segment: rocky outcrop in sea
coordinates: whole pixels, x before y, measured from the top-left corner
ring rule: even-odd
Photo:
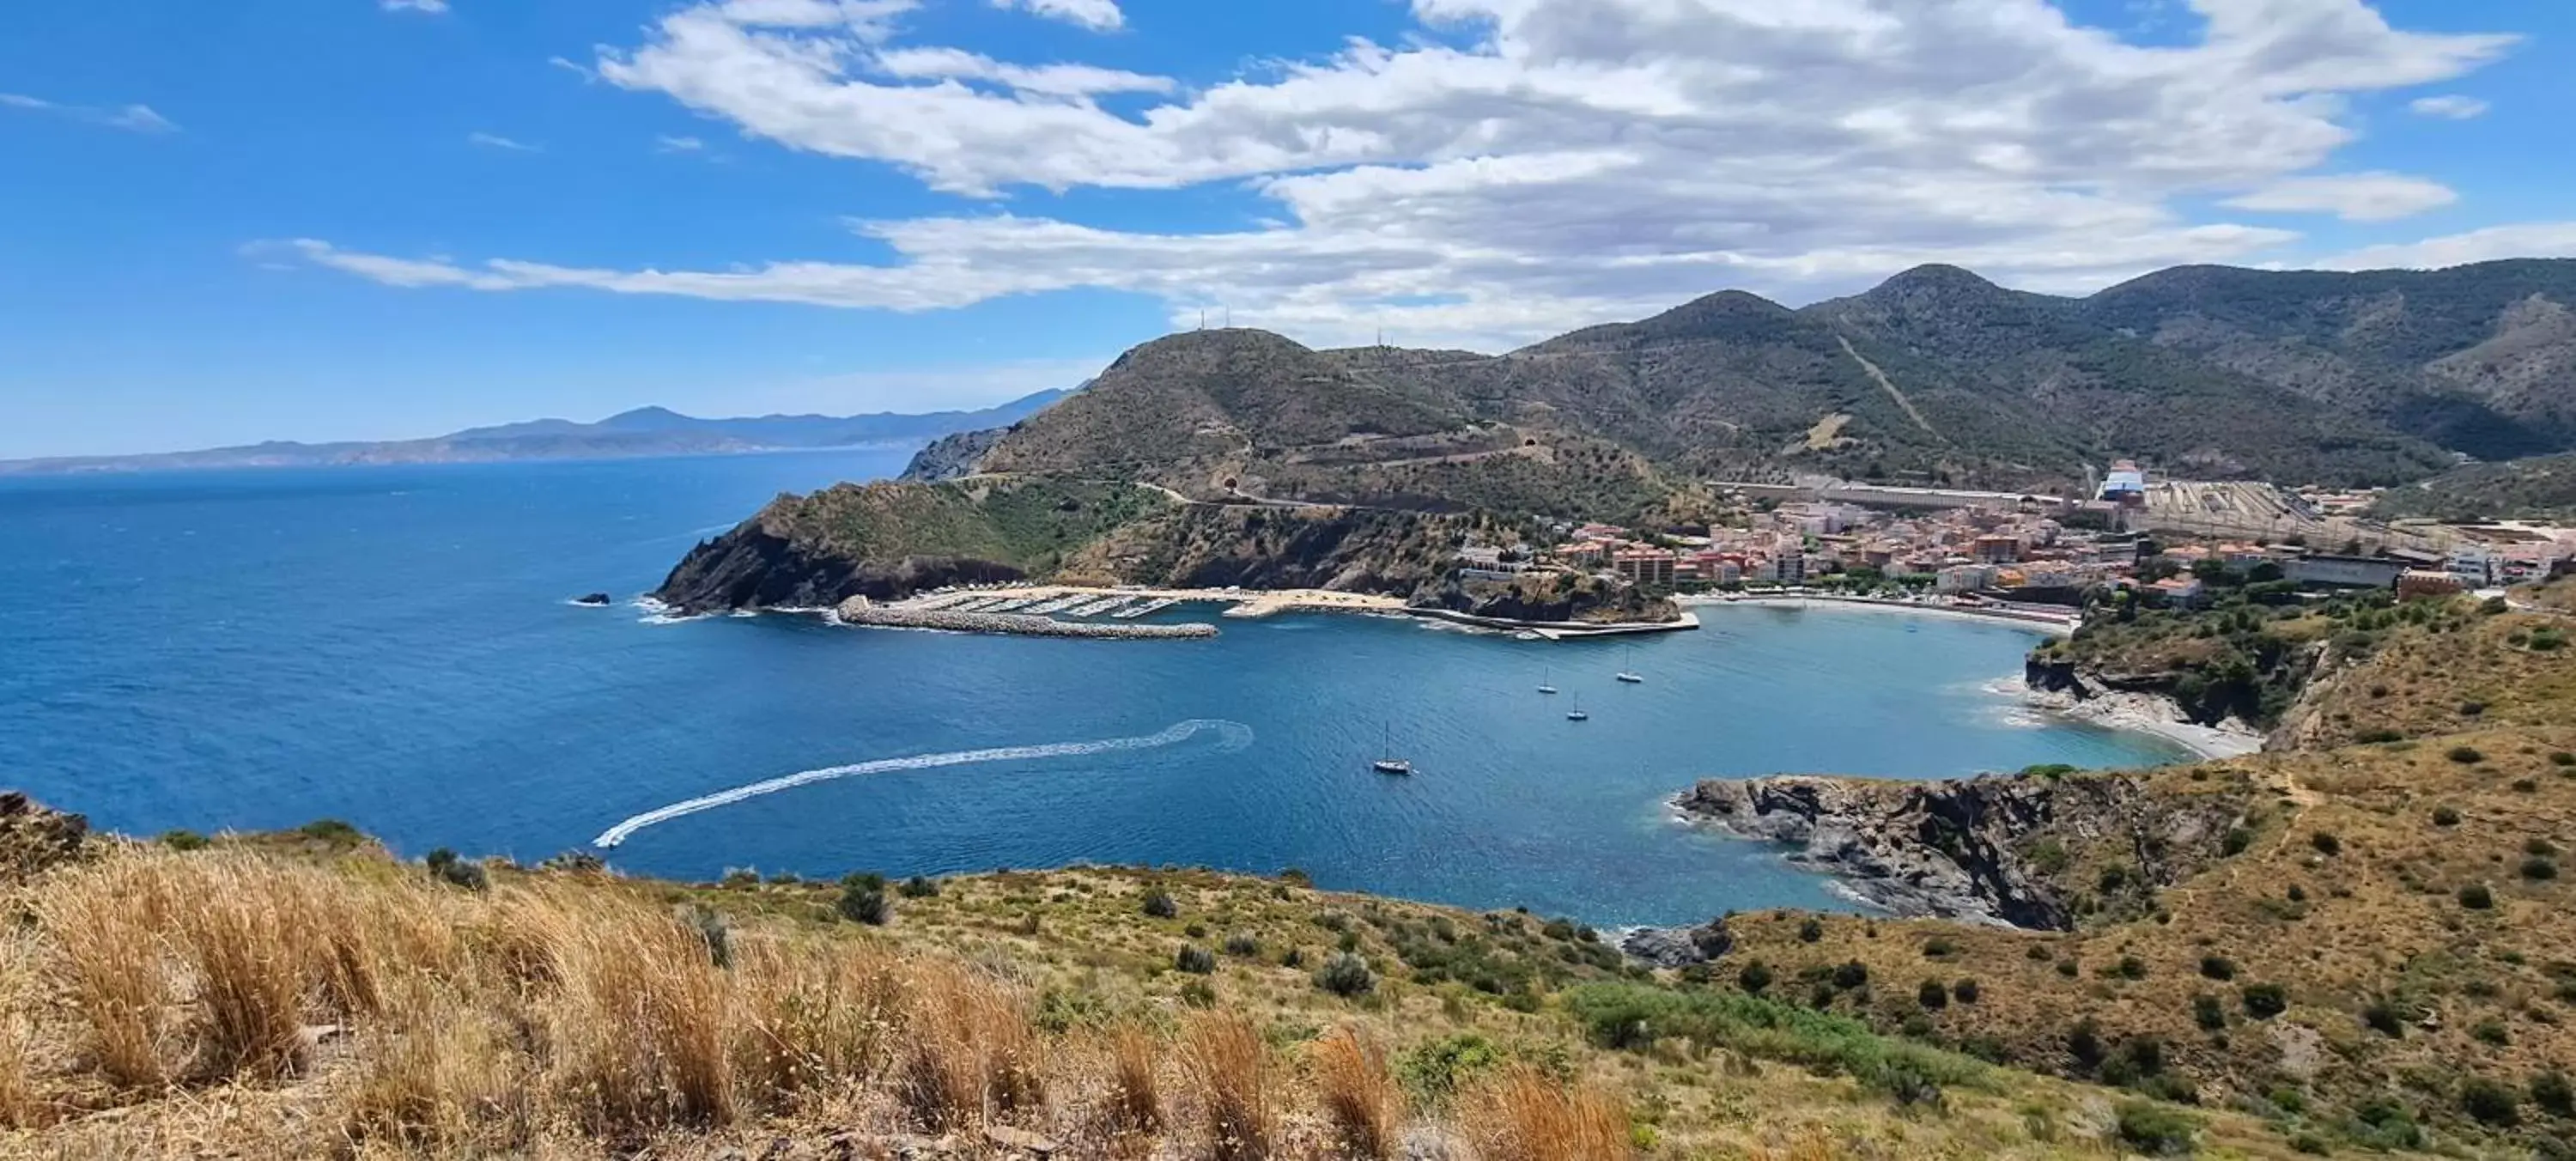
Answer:
[[[1673,802],[1688,818],[1788,848],[1789,862],[1835,876],[1855,897],[1904,917],[1932,917],[2041,930],[2072,930],[2088,883],[2080,874],[2098,861],[2118,861],[2138,885],[2174,883],[2218,856],[2226,833],[2241,822],[2246,801],[2234,793],[2160,795],[2140,776],[2121,774],[2050,776],[2029,774],[1931,782],[1901,782],[1805,776],[1703,781]]]

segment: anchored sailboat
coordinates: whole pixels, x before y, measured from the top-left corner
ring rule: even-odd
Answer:
[[[1382,756],[1372,762],[1372,768],[1378,772],[1393,775],[1408,775],[1412,773],[1411,763],[1407,760],[1386,756]],[[1382,723],[1382,738],[1381,755],[1391,754],[1391,728]]]
[[[1619,682],[1633,684],[1642,683],[1645,679],[1633,670],[1633,646],[1627,646],[1624,656],[1629,659],[1628,665],[1615,675],[1615,679]]]
[[[1560,691],[1552,683],[1552,674],[1550,670],[1543,668],[1542,682],[1537,686],[1537,692],[1543,695],[1554,695]]]
[[[1573,721],[1587,721],[1590,715],[1581,708],[1578,695],[1574,701],[1573,707],[1566,714],[1567,719]]]

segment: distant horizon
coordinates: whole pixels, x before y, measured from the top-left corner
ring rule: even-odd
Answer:
[[[702,422],[789,420],[837,421],[876,418],[921,417],[954,414],[965,415],[992,410],[1052,392],[1071,392],[1077,384],[1059,388],[1044,388],[982,406],[939,408],[921,411],[871,411],[842,414],[773,412],[742,415],[697,415],[659,404],[644,404],[615,411],[594,420],[576,420],[556,415],[478,423],[433,434],[384,438],[276,438],[233,443],[148,450],[0,457],[0,467],[58,462],[115,461],[280,448],[364,447],[436,442],[492,430],[532,424],[561,423],[592,429],[626,416],[654,412]]]

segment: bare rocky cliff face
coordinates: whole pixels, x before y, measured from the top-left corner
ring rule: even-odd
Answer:
[[[2040,930],[2073,930],[2079,918],[2079,900],[2101,880],[2086,881],[2078,870],[2106,860],[2124,866],[2124,883],[2160,886],[2177,881],[2219,857],[2228,831],[2241,824],[2247,802],[2234,794],[2163,795],[2154,792],[2142,776],[2115,774],[2059,777],[1991,777],[1933,782],[1898,782],[1805,776],[1703,781],[1673,803],[1688,816],[1742,836],[1787,846],[1790,862],[1835,876],[1858,897],[1901,916],[1925,916]]]
[[[835,607],[854,596],[887,601],[947,585],[1021,580],[1019,569],[995,562],[946,557],[906,556],[890,566],[856,561],[773,531],[763,518],[757,517],[720,536],[700,544],[683,558],[652,596],[683,616],[743,609],[811,609]]]

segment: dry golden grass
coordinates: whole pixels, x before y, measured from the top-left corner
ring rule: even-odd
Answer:
[[[171,1078],[173,976],[165,967],[161,941],[149,911],[159,893],[147,889],[156,876],[150,862],[119,861],[71,878],[38,898],[38,920],[50,937],[60,990],[85,1025],[87,1048],[100,1075],[112,1084],[139,1089],[160,1087]]]
[[[1461,1118],[1468,1137],[1475,1144],[1480,1161],[1622,1161],[1633,1153],[1627,1114],[1615,1100],[1593,1089],[1558,1085],[1531,1068],[1516,1065],[1470,1091],[1462,1101]]]
[[[1398,1144],[1403,1107],[1402,1091],[1389,1070],[1383,1048],[1356,1030],[1346,1026],[1325,1037],[1313,1047],[1313,1065],[1319,1105],[1343,1155],[1375,1161],[1392,1156]]]
[[[1191,1080],[1207,1154],[1218,1161],[1261,1161],[1274,1155],[1278,1133],[1268,1049],[1255,1025],[1239,1012],[1212,1012],[1193,1017],[1183,1029],[1181,1060]]]
[[[1147,1033],[1131,1026],[1118,1029],[1110,1039],[1108,1080],[1101,1105],[1099,1131],[1111,1141],[1141,1141],[1161,1132],[1166,1122],[1157,1071],[1158,1044]]]
[[[1056,1143],[1056,1156],[1255,1159],[1398,1156],[1409,1123],[1389,1066],[1431,1040],[1469,1031],[1491,1038],[1505,1060],[1534,1060],[1581,1078],[1575,1096],[1536,1074],[1512,1080],[1509,1117],[1486,1112],[1486,1088],[1439,1106],[1444,1118],[1494,1126],[1483,1161],[1624,1155],[1628,1123],[1611,1091],[1652,1103],[1663,1156],[1726,1156],[1767,1135],[1747,1122],[1785,1107],[1883,1155],[2046,1156],[2005,1096],[1958,1092],[1940,1122],[1900,1118],[1881,1096],[1791,1069],[1712,1071],[1591,1048],[1552,1006],[1530,1013],[1405,979],[1387,939],[1401,923],[1507,943],[1517,919],[1320,894],[1302,886],[1215,874],[1084,870],[951,879],[884,930],[809,917],[806,884],[723,890],[581,875],[498,872],[488,893],[454,888],[372,850],[279,850],[248,838],[190,854],[120,843],[89,864],[58,867],[18,896],[31,921],[0,943],[17,951],[23,988],[1,962],[0,1046],[0,1156],[558,1157],[767,1155],[782,1140],[787,1158],[863,1155],[908,1132],[948,1136],[970,1153],[1023,1131]],[[1193,920],[1257,933],[1267,952],[1224,960],[1216,1011],[1190,1011],[1178,989],[1205,978],[1168,972],[1170,939]],[[1316,989],[1310,967],[1276,962],[1303,941],[1311,954],[1347,926],[1386,975],[1372,997],[1353,1002]],[[129,1036],[137,1085],[112,1073],[88,994],[144,998],[106,1029]],[[1178,896],[1188,919],[1144,916],[1135,896],[1159,883]],[[259,1056],[288,1027],[296,1036],[286,1056]],[[1017,922],[1043,903],[1048,922],[1035,932]]]

